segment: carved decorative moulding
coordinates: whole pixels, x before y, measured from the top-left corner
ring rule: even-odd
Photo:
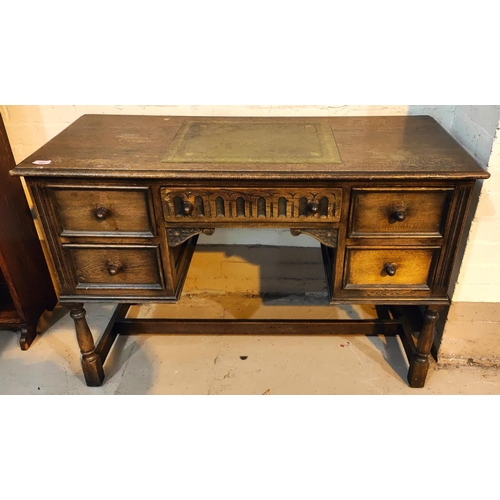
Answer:
[[[190,190],[162,188],[161,192],[164,210],[164,218],[166,222],[193,221],[215,221],[219,222],[245,220],[253,222],[282,223],[305,221],[310,222],[338,222],[340,218],[340,211],[342,192],[340,188],[322,189],[289,189],[285,188],[273,190],[258,188],[245,188],[223,189],[211,188]]]
[[[202,233],[206,235],[212,235],[216,229],[213,228],[167,228],[167,237],[168,243],[170,247],[175,247],[180,245],[193,236],[197,235]]]
[[[290,120],[252,121],[245,119],[211,119],[185,119],[162,161],[176,163],[272,163],[342,163],[332,131],[328,123],[305,119]]]
[[[302,234],[308,235],[313,237],[325,246],[333,248],[337,248],[338,233],[338,229],[328,228],[291,228],[290,231],[293,236],[298,236]],[[215,232],[215,228],[186,228],[177,227],[175,228],[167,228],[167,239],[170,247],[175,247],[180,245],[193,236],[200,234],[211,235]]]
[[[338,233],[338,229],[326,228],[325,229],[319,228],[293,228],[289,230],[293,236],[298,236],[302,234],[305,234],[313,237],[325,246],[333,248],[337,248]]]

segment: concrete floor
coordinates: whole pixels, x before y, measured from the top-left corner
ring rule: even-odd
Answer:
[[[271,395],[286,394],[413,394],[500,394],[500,371],[494,368],[440,366],[433,362],[424,389],[411,389],[406,382],[407,364],[399,339],[395,338],[354,336],[272,336],[140,335],[118,338],[105,364],[106,379],[102,387],[90,388],[85,385],[80,365],[80,358],[71,318],[63,307],[43,316],[40,327],[46,332],[37,338],[28,351],[21,351],[18,344],[18,334],[0,331],[0,394],[267,394]],[[314,296],[264,300],[233,295],[225,296],[186,296],[178,305],[146,306],[132,310],[129,316],[161,317],[167,310],[170,317],[250,317],[257,318],[272,317],[291,318],[368,317],[375,314],[372,308],[334,308],[326,305],[324,297]],[[95,338],[103,331],[115,304],[86,304],[87,317]]]

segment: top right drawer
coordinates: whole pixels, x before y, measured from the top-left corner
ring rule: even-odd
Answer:
[[[349,230],[349,237],[386,236],[409,236],[442,237],[447,215],[453,192],[453,188],[352,188]]]

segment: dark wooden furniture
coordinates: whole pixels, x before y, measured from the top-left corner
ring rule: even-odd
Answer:
[[[71,310],[82,355],[82,366],[88,385],[97,386],[104,380],[103,363],[117,334],[154,332],[199,333],[317,334],[350,333],[400,335],[409,360],[409,385],[423,387],[429,364],[428,357],[440,308],[448,306],[453,268],[459,264],[457,254],[476,181],[489,176],[431,117],[295,118],[209,118],[85,115],[14,169],[13,174],[25,176],[43,226],[52,266],[56,271],[58,296]],[[174,302],[178,300],[198,235],[224,227],[260,227],[289,228],[294,235],[307,234],[320,241],[331,304],[376,303],[380,318],[369,321],[197,321],[126,319],[129,304],[147,302]],[[96,348],[85,318],[84,301],[117,301],[121,302]],[[424,315],[415,314],[424,305]]]
[[[16,166],[3,122],[0,115],[0,330],[17,330],[21,332],[20,345],[23,350],[28,349],[37,334],[37,323],[44,310],[53,310],[57,300],[52,282],[20,179],[9,176],[9,170]]]

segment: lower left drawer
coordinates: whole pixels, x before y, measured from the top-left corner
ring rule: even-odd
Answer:
[[[160,250],[158,246],[131,245],[124,246],[112,245],[86,245],[69,244],[63,245],[64,251],[72,266],[74,272],[75,290],[97,290],[110,289],[116,291],[122,290],[127,291],[141,289],[162,289],[164,285],[161,269]]]

